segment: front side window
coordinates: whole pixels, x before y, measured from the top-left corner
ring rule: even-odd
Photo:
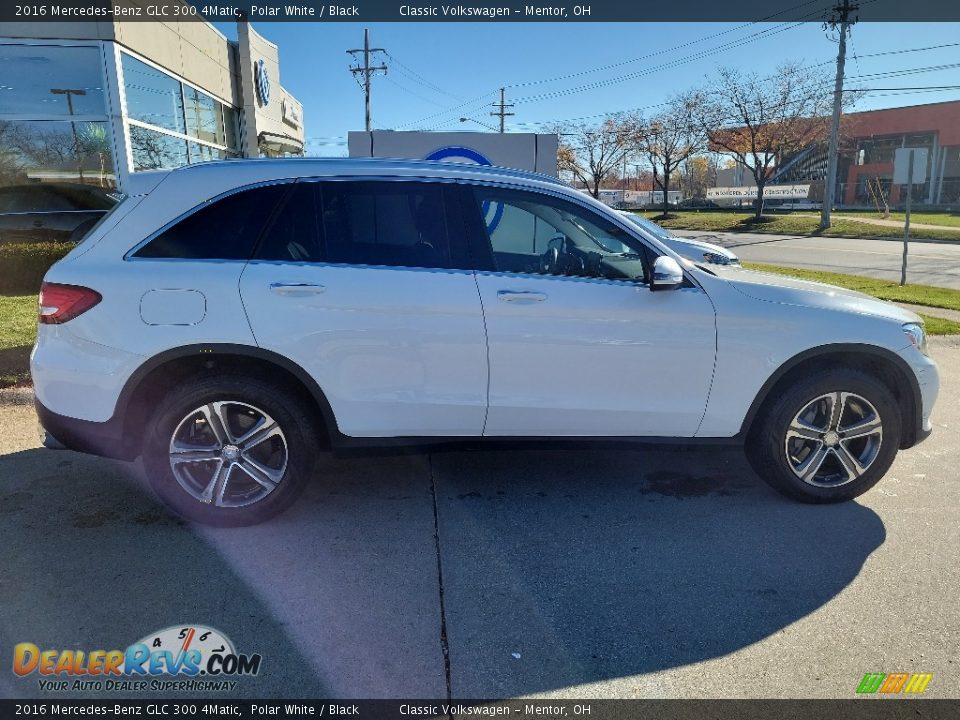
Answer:
[[[164,231],[133,254],[138,258],[216,259],[227,260],[245,260],[249,258],[260,235],[278,203],[290,187],[286,184],[277,184],[244,190],[206,204]]]
[[[494,270],[508,272],[647,281],[646,262],[642,247],[622,229],[603,218],[573,203],[542,194],[488,187],[473,188],[475,214],[480,219],[492,255]]]

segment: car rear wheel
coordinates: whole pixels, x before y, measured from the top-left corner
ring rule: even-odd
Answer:
[[[854,370],[834,369],[815,373],[787,388],[757,419],[748,438],[747,454],[756,473],[778,491],[797,500],[812,503],[829,503],[849,500],[863,494],[880,480],[893,462],[900,442],[901,420],[897,402],[888,388],[872,376]]]
[[[284,388],[252,378],[233,375],[217,375],[194,379],[172,390],[152,416],[144,442],[144,463],[152,488],[175,512],[190,520],[214,526],[241,526],[259,523],[281,512],[295,500],[311,475],[318,450],[316,423],[299,399]]]

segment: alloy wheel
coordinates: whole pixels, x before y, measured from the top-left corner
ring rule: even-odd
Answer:
[[[288,444],[283,431],[273,418],[260,408],[238,401],[222,401],[208,403],[186,414],[173,432],[169,446],[170,467],[179,485],[199,502],[224,507],[243,507],[259,502],[273,492],[282,481],[288,465]]]
[[[854,393],[838,391],[821,395],[807,404],[795,415],[786,432],[784,444],[787,461],[794,474],[808,484],[820,487],[835,487],[852,482],[862,476],[871,466],[879,454],[883,433],[882,420],[875,407],[865,398]]]

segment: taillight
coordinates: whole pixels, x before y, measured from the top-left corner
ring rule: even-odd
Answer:
[[[39,297],[39,314],[38,321],[43,324],[57,324],[64,323],[80,315],[96,305],[102,300],[102,296],[94,290],[80,286],[43,282]]]

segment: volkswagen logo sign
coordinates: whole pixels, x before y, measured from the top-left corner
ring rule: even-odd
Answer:
[[[268,106],[270,97],[270,80],[265,61],[262,59],[258,59],[254,66],[254,77],[257,95],[262,106]]]
[[[431,161],[442,161],[491,166],[492,162],[482,154],[474,149],[461,146],[450,146],[434,150],[423,159]],[[488,231],[492,233],[498,226],[503,216],[504,208],[502,203],[496,203],[492,204],[488,201],[484,201],[481,210],[484,216]]]

